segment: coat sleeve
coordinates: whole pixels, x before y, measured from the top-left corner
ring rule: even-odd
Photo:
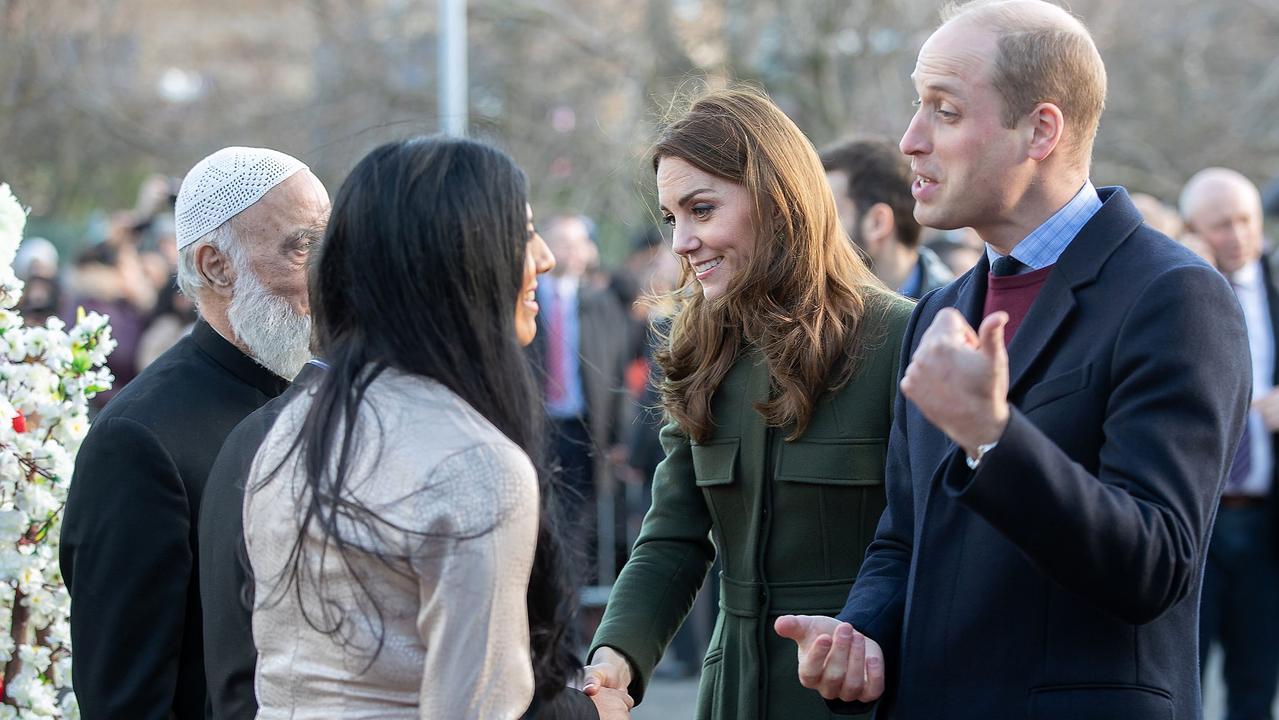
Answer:
[[[661,431],[661,441],[667,455],[654,473],[652,506],[646,516],[631,556],[613,587],[605,613],[588,654],[605,645],[620,651],[631,663],[635,675],[629,692],[636,702],[641,702],[653,669],[689,611],[716,554],[710,539],[711,518],[700,490],[696,486],[689,440],[672,422]]]
[[[905,400],[900,392],[894,392],[893,417],[885,469],[886,507],[844,608],[837,617],[853,626],[880,645],[885,655],[886,682],[891,685],[896,679],[896,664],[904,615],[907,580],[913,552],[914,524],[914,504]],[[906,329],[894,381],[899,382],[917,343],[920,316],[928,302],[926,297],[915,308]],[[827,701],[833,711],[843,714],[855,714],[869,711],[866,704]]]
[[[1048,577],[1127,623],[1140,624],[1152,621],[1191,592],[1203,560],[1220,487],[1242,429],[1252,382],[1246,328],[1237,302],[1218,274],[1207,267],[1187,266],[1159,275],[1143,292],[1121,327],[1114,353],[1098,469],[1095,473],[1077,463],[1016,408],[1003,435],[976,472],[969,470],[961,457],[948,457],[941,483],[946,491],[1005,535]]]
[[[190,541],[191,523],[188,499],[178,470],[170,455],[148,428],[128,418],[112,417],[93,429],[80,449],[66,507],[60,557],[61,567],[71,598],[71,629],[75,658],[73,684],[83,718],[163,719],[170,717],[175,695],[188,592],[192,584],[193,559]]]

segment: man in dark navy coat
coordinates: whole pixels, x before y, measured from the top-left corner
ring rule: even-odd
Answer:
[[[1105,96],[1105,68],[1086,29],[1060,7],[1034,0],[1010,0],[962,5],[922,47],[913,77],[920,100],[900,147],[912,158],[917,217],[926,227],[973,227],[987,244],[986,256],[972,271],[918,303],[903,350],[903,373],[886,468],[888,507],[840,617],[787,616],[776,621],[777,632],[798,642],[801,682],[819,691],[838,711],[860,711],[875,702],[878,718],[1197,720],[1201,714],[1197,643],[1198,603],[1209,534],[1225,474],[1241,433],[1251,382],[1246,330],[1232,291],[1216,271],[1145,224],[1122,188],[1095,189],[1088,178],[1091,148]]]
[[[77,456],[61,538],[60,566],[71,597],[71,631],[74,650],[74,687],[83,719],[203,720],[207,708],[199,584],[197,524],[205,481],[223,440],[245,416],[282,392],[309,356],[306,258],[328,219],[329,201],[323,185],[302,163],[282,153],[258,148],[225,148],[197,164],[185,178],[176,203],[179,286],[196,304],[202,317],[193,330],[114,397],[94,421]]]

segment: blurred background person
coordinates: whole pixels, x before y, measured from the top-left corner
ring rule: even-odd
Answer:
[[[18,278],[25,281],[35,277],[53,279],[59,275],[59,253],[56,247],[50,241],[43,237],[33,236],[23,240],[20,244],[14,260],[13,269]]]
[[[1189,249],[1209,264],[1215,267],[1217,266],[1216,257],[1212,246],[1195,233],[1187,231],[1183,231],[1181,235],[1174,239],[1181,244]]]
[[[925,239],[924,246],[933,251],[951,271],[955,278],[962,276],[975,266],[985,252],[985,245],[972,228],[961,228],[953,230],[937,230],[925,228]]]
[[[1268,719],[1279,681],[1279,538],[1279,504],[1277,493],[1276,433],[1279,429],[1279,366],[1275,340],[1279,335],[1279,284],[1271,257],[1264,255],[1261,199],[1257,187],[1239,172],[1215,166],[1194,174],[1183,189],[1178,203],[1187,228],[1212,248],[1220,270],[1228,279],[1243,310],[1252,362],[1252,405],[1223,489],[1209,547],[1200,606],[1200,660],[1203,668],[1214,645],[1222,649],[1228,720]]]
[[[1146,224],[1170,238],[1177,239],[1185,232],[1184,224],[1180,215],[1176,209],[1169,206],[1154,196],[1146,193],[1132,193],[1131,200],[1141,214]]]
[[[1178,210],[1164,203],[1154,196],[1146,193],[1135,193],[1130,197],[1147,224],[1186,247],[1216,268],[1216,259],[1213,247],[1197,234],[1188,230]]]
[[[186,295],[180,292],[174,282],[162,287],[158,295],[157,301],[146,328],[139,339],[136,354],[136,363],[139,371],[146,368],[156,359],[190,332],[198,318],[198,313],[194,305]]]
[[[920,244],[921,227],[914,217],[914,199],[911,193],[912,174],[909,161],[894,141],[883,139],[862,139],[845,142],[825,150],[821,156],[827,179],[834,196],[841,224],[854,244],[865,253],[876,276],[890,288],[908,297],[916,299],[954,280],[952,272],[932,250]]]
[[[92,402],[100,409],[137,376],[140,368],[137,362],[137,353],[141,337],[149,322],[157,295],[155,284],[146,275],[139,251],[140,236],[136,229],[136,218],[131,212],[121,211],[111,214],[105,239],[80,251],[68,273],[65,297],[68,303],[62,313],[65,318],[73,318],[80,307],[109,316],[116,348],[108,358],[107,365],[116,379],[111,390],[99,394]]]
[[[44,237],[29,237],[20,244],[14,260],[14,272],[24,283],[23,293],[18,308],[26,326],[43,326],[49,318],[57,315],[61,308],[61,286],[59,270],[59,253],[55,246]]]
[[[599,254],[590,236],[591,222],[579,215],[556,215],[545,224],[545,239],[557,262],[553,271],[537,285],[538,318],[539,330],[529,349],[542,378],[546,412],[550,419],[551,461],[565,479],[564,510],[576,525],[577,547],[586,548],[591,569],[586,579],[607,585],[612,580],[613,564],[610,512],[600,512],[601,507],[613,507],[614,489],[610,450],[619,443],[629,425],[631,409],[623,385],[624,373],[633,350],[632,322],[616,294],[591,282],[588,275]]]

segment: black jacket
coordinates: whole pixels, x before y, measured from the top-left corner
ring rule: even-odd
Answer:
[[[1011,418],[1001,439],[973,472],[961,450],[899,395],[886,468],[887,508],[841,617],[882,644],[889,683],[876,717],[898,719],[1031,717],[1040,720],[1086,717],[1095,720],[1197,720],[1201,714],[1198,656],[1198,605],[1207,545],[1224,477],[1242,429],[1252,383],[1247,338],[1240,307],[1222,276],[1175,242],[1146,227],[1123,189],[1101,189],[1103,206],[1062,254],[1009,346]],[[989,264],[984,257],[972,271],[917,304],[903,353],[902,369],[941,308],[957,307],[976,328],[983,311]]]
[[[203,719],[206,689],[203,662],[196,523],[206,479],[224,438],[245,416],[285,389],[287,382],[264,369],[202,322],[118,394],[95,419],[77,456],[61,538],[61,570],[72,599],[71,630],[75,656],[74,686],[83,719]]]
[[[257,451],[287,403],[324,372],[315,364],[307,364],[289,389],[251,414],[236,426],[223,445],[209,474],[198,523],[200,591],[205,632],[204,659],[211,719],[216,720],[253,720],[257,711],[254,682],[257,655],[253,640],[251,622],[251,589],[248,585],[247,560],[244,548],[242,511],[245,485]]]

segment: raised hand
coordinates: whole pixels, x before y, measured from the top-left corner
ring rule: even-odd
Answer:
[[[625,657],[611,647],[603,646],[596,650],[591,659],[592,663],[584,669],[584,681],[583,692],[589,696],[593,696],[602,688],[608,688],[625,692],[629,688],[633,675],[631,667]]]
[[[633,700],[626,691],[596,686],[590,696],[596,707],[600,720],[626,720],[630,718],[630,711],[634,704]]]
[[[850,625],[829,617],[819,616],[788,615],[779,617],[775,623],[775,630],[781,636],[796,641],[798,648],[798,672],[801,685],[816,690],[827,700],[873,702],[882,695],[884,688],[884,660],[881,647],[875,641],[858,632]]]
[[[1007,312],[997,312],[987,316],[976,333],[962,315],[952,307],[940,311],[924,334],[901,381],[902,394],[917,406],[927,419],[974,457],[978,446],[997,441],[1002,435],[1010,414],[1007,397],[1009,379],[1008,360],[1004,342],[1004,327],[1008,320]]]

